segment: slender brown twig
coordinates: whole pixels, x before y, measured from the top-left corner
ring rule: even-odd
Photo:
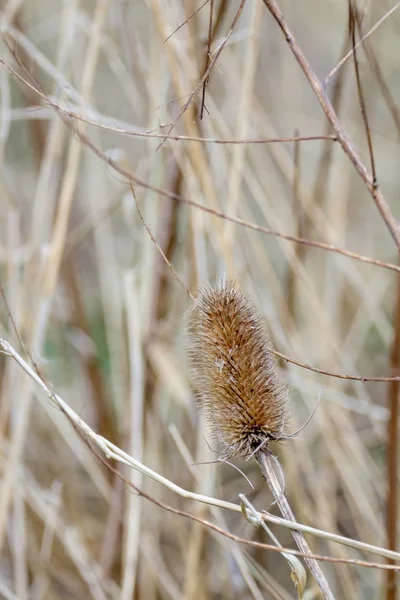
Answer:
[[[274,351],[274,354],[285,361],[300,367],[319,374],[331,377],[347,380],[357,381],[364,382],[381,382],[385,383],[396,382],[400,382],[400,376],[392,377],[381,377],[359,376],[345,374],[332,372],[316,368],[309,365],[293,359],[277,351]]]
[[[150,139],[168,139],[172,141],[193,142],[208,144],[227,145],[244,144],[249,145],[253,145],[277,143],[285,143],[307,141],[319,141],[323,140],[332,141],[337,141],[337,136],[332,134],[321,135],[262,138],[236,139],[223,139],[161,133],[155,133],[154,130],[146,132],[122,128],[105,124],[88,118],[79,114],[73,110],[63,107],[45,94],[36,86],[21,75],[0,58],[0,65],[10,74],[32,90],[50,106],[63,116],[108,131],[139,138]],[[167,124],[159,125],[159,130],[168,126]]]
[[[371,165],[372,176],[375,186],[377,185],[377,181],[375,161],[373,149],[371,132],[369,124],[367,111],[366,102],[361,81],[360,72],[355,39],[356,31],[356,25],[360,26],[360,19],[355,5],[353,0],[349,0],[349,24],[353,50],[353,57],[356,77],[357,89],[361,113],[365,128],[367,139]]]
[[[367,42],[363,44],[363,49],[370,64],[371,69],[375,76],[378,84],[381,90],[382,96],[392,116],[398,135],[400,135],[400,113],[397,102],[385,80],[381,67],[369,43]],[[360,23],[358,22],[359,35],[362,36],[362,33]],[[400,6],[400,1],[397,6]]]
[[[324,243],[285,234],[263,227],[240,218],[228,215],[222,211],[216,210],[182,196],[175,194],[157,186],[147,183],[119,165],[109,156],[105,154],[91,142],[87,136],[81,132],[75,131],[76,134],[87,147],[88,147],[100,158],[129,181],[131,181],[142,187],[153,191],[161,195],[178,201],[203,211],[214,216],[227,220],[244,227],[274,237],[339,254],[343,256],[376,266],[388,269],[393,271],[400,272],[400,266],[370,258],[335,246],[331,244]]]
[[[393,214],[375,180],[362,161],[356,148],[344,129],[320,80],[312,68],[310,64],[289,28],[277,3],[275,0],[262,0],[278,24],[284,36],[289,47],[309,82],[327,118],[332,126],[340,144],[364,182],[374,201],[376,206],[382,217],[398,249],[400,250],[400,230]]]
[[[153,234],[150,228],[144,219],[133,185],[131,183],[131,190],[138,213],[142,223],[151,240],[160,254],[162,258],[172,273],[177,282],[181,285],[188,295],[190,299],[194,300],[194,298],[178,274],[161,247],[158,243]]]
[[[165,197],[174,199],[199,209],[214,216],[230,221],[244,227],[269,235],[297,243],[336,253],[349,258],[398,272],[400,272],[400,266],[374,259],[328,244],[285,234],[252,223],[238,217],[229,216],[222,211],[216,210],[163,189],[148,183],[135,176],[134,174],[118,165],[110,156],[103,153],[96,145],[92,143],[88,136],[78,129],[73,127],[69,121],[63,115],[63,109],[58,110],[58,106],[49,99],[40,91],[36,90],[39,95],[45,98],[57,111],[77,137],[100,158],[129,181],[133,182],[140,186],[153,191]],[[4,61],[0,59],[0,64],[27,85],[31,85],[28,82],[24,81],[22,77],[7,65]],[[292,137],[289,141],[295,141]],[[203,140],[199,137],[197,141]],[[326,139],[325,135],[322,139]]]
[[[233,33],[235,29],[243,10],[246,0],[241,0],[239,7],[233,19],[228,32],[209,62],[204,74],[192,92],[191,92],[187,101],[180,110],[174,122],[170,127],[168,131],[169,135],[183,114],[187,111],[193,100],[198,94],[209,77],[211,71]]]
[[[361,255],[326,243],[284,234],[255,224],[238,217],[230,216],[222,211],[216,210],[146,182],[137,177],[132,173],[122,167],[108,155],[101,151],[89,138],[86,134],[74,127],[65,117],[64,113],[69,116],[68,112],[59,107],[38,90],[35,91],[44,98],[59,112],[60,116],[78,138],[100,158],[128,180],[146,189],[151,190],[161,195],[189,205],[212,215],[232,222],[238,225],[278,238],[335,253],[362,262],[394,271],[400,272],[400,266]],[[23,78],[0,59],[0,64],[9,72],[26,84],[30,86]],[[200,141],[212,141],[216,143],[230,143],[229,140],[215,140],[200,138],[192,138],[186,137],[187,140]],[[276,138],[267,141],[296,141],[296,138]],[[306,139],[327,139],[327,136],[299,138],[299,141]],[[265,143],[267,140],[252,140],[247,143]],[[184,139],[184,136],[170,136],[175,139]],[[244,143],[244,141],[236,140],[231,143]],[[166,137],[164,135],[155,137]]]
[[[200,5],[201,6],[197,9],[170,34],[168,36],[164,41],[165,44],[171,37],[172,37],[183,27],[196,15],[203,9],[210,0],[206,0]]]
[[[209,65],[211,50],[213,23],[214,0],[210,0],[209,24],[207,41],[206,56],[205,67],[205,71],[207,71]],[[205,107],[205,100],[206,88],[209,80],[209,76],[203,84],[200,112],[199,118],[202,120]]]
[[[328,75],[325,79],[323,83],[325,89],[332,78],[351,56],[356,49],[367,40],[370,35],[375,32],[384,21],[395,12],[400,5],[400,0],[396,4],[383,15],[374,25],[359,41],[331,70]]]

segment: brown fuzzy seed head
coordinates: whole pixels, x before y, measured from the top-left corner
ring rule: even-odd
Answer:
[[[272,346],[259,314],[237,285],[223,280],[214,288],[207,287],[199,292],[193,308],[189,314],[189,354],[193,376],[193,382],[197,390],[200,406],[204,412],[212,432],[217,440],[222,444],[224,456],[248,457],[261,445],[266,445],[269,440],[282,439],[286,408],[286,391],[279,379],[278,369]]]

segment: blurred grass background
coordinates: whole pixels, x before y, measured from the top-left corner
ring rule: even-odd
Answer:
[[[195,406],[186,360],[184,311],[189,307],[188,295],[171,273],[143,225],[126,179],[92,150],[90,144],[147,183],[272,230],[322,241],[384,261],[397,263],[396,247],[361,179],[339,145],[331,140],[254,144],[223,144],[166,139],[131,134],[166,133],[205,71],[210,2],[167,40],[202,4],[194,0],[92,0],[3,0],[1,11],[1,59],[49,97],[50,103],[4,68],[0,69],[1,118],[0,137],[1,179],[0,243],[1,281],[15,325],[42,375],[90,426],[153,469],[183,487],[234,502],[244,492],[259,510],[268,509],[273,499],[254,464],[240,464],[255,489],[230,465],[200,464],[216,459]],[[0,464],[3,492],[0,498],[0,597],[9,599],[73,599],[90,598],[220,600],[296,597],[286,562],[278,555],[241,546],[138,498],[94,456],[64,416],[45,401],[19,367],[3,356],[0,360]],[[166,256],[191,292],[225,274],[238,280],[264,315],[278,351],[321,369],[368,376],[391,375],[397,273],[328,252],[271,237],[135,186],[143,217]],[[299,521],[385,547],[389,384],[349,381],[326,377],[282,362],[282,375],[290,386],[291,428],[295,430],[308,418],[322,386],[322,400],[313,420],[297,439],[274,448],[285,472],[286,492]],[[199,119],[201,92],[177,122],[172,134],[224,140],[332,135],[319,104],[262,1],[247,0],[238,24],[212,71],[206,90],[203,119]],[[399,213],[399,61],[400,11],[394,11],[357,52],[372,137],[378,182],[395,215]],[[348,26],[348,3],[344,0],[280,0],[281,11],[321,80],[351,47]],[[358,100],[354,64],[350,58],[329,82],[327,90],[341,121],[369,167],[368,146]],[[238,535],[267,542],[266,536],[239,517],[184,500],[120,464],[120,470],[153,497],[225,526]],[[378,570],[322,563],[337,598],[384,598],[384,575]],[[215,51],[226,35],[240,3],[215,0],[211,52]],[[366,33],[395,2],[359,2],[362,32]],[[356,551],[321,540],[309,539],[314,552],[352,558],[361,556]],[[3,302],[0,334],[24,353]],[[51,102],[107,128],[85,124],[56,111]],[[274,528],[282,545],[293,545],[288,531]],[[308,598],[318,597],[310,578]]]

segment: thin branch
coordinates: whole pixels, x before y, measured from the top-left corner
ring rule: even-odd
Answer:
[[[0,60],[0,66],[4,68],[8,73],[28,87],[44,100],[46,104],[53,108],[64,116],[104,130],[139,138],[162,139],[168,139],[174,141],[183,141],[203,143],[209,143],[221,145],[228,144],[228,145],[243,144],[251,145],[275,143],[283,143],[307,141],[317,141],[326,140],[337,141],[337,135],[320,135],[265,138],[233,139],[226,139],[210,138],[182,135],[137,131],[120,127],[114,127],[98,121],[92,120],[79,114],[73,110],[65,108],[44,93],[36,86],[30,82],[1,59]],[[159,125],[159,129],[169,126],[167,124]],[[113,120],[112,117],[103,116],[106,119]],[[37,106],[37,111],[45,107]]]
[[[366,263],[398,272],[400,272],[400,266],[391,263],[387,263],[339,248],[333,245],[302,238],[281,233],[245,220],[238,217],[230,216],[223,212],[206,206],[148,183],[140,179],[130,172],[121,167],[114,161],[95,146],[86,135],[79,131],[75,131],[76,134],[86,146],[90,148],[96,155],[127,179],[146,189],[153,191],[165,197],[173,199],[212,215],[232,222],[243,227],[278,238],[331,252]]]
[[[355,50],[373,33],[374,33],[385,20],[395,12],[400,5],[400,0],[395,5],[380,18],[374,25],[360,40],[337,64],[329,73],[325,79],[323,83],[323,87],[326,88],[330,80],[352,55]]]
[[[189,107],[193,100],[200,91],[210,75],[211,71],[222,52],[226,44],[232,35],[243,10],[246,0],[242,0],[227,34],[215,52],[208,65],[203,76],[192,92],[191,92],[187,101],[180,110],[178,115],[167,133],[170,134],[176,124]]]
[[[219,7],[216,17],[214,20],[213,25],[212,38],[215,39],[219,34],[224,18],[228,11],[229,5],[230,4],[229,0],[220,0]]]
[[[206,53],[206,57],[205,70],[207,71],[209,64],[211,52],[212,35],[213,25],[214,0],[210,0],[209,24]],[[205,100],[206,88],[209,81],[209,77],[204,81],[203,86],[200,111],[199,117],[202,121],[205,107]]]
[[[164,41],[164,44],[183,27],[197,14],[202,10],[202,8],[211,0],[205,0],[198,9],[195,10],[192,15],[191,15],[176,28]]]
[[[368,43],[363,45],[363,49],[370,64],[370,66],[376,78],[378,84],[381,89],[382,95],[383,98],[393,119],[399,137],[400,135],[400,119],[399,110],[396,101],[391,92],[389,87],[384,78],[380,64],[376,57],[374,52]],[[361,36],[360,24],[358,24],[359,34]]]
[[[331,377],[347,380],[365,382],[382,382],[386,383],[395,382],[400,382],[400,376],[392,377],[377,377],[357,376],[339,373],[332,372],[323,370],[313,367],[308,364],[300,362],[289,357],[277,351],[274,351],[274,354],[285,361],[300,367],[319,374]]]
[[[372,197],[399,251],[400,249],[400,229],[394,216],[382,193],[376,183],[373,177],[364,164],[361,159],[358,152],[345,131],[319,78],[318,78],[290,30],[276,1],[274,0],[262,0],[278,24],[281,30],[284,35],[289,47],[309,82],[328,120],[331,124],[338,138],[338,141],[360,175]]]
[[[183,203],[203,211],[214,216],[230,221],[240,226],[274,237],[335,253],[362,262],[397,272],[400,272],[400,266],[364,256],[326,243],[284,234],[255,224],[240,218],[227,215],[226,213],[213,209],[174,193],[148,183],[135,176],[134,174],[118,165],[111,157],[105,154],[91,142],[87,135],[75,128],[65,117],[63,109],[58,110],[58,106],[50,100],[43,93],[34,88],[41,97],[46,99],[56,110],[56,111],[75,135],[102,160],[117,172],[130,181],[144,188],[155,192],[163,196]],[[4,61],[0,59],[0,64],[9,72],[29,86],[29,82],[24,81],[22,77],[7,65]],[[295,141],[295,138],[287,138],[286,141]],[[197,141],[202,141],[202,138],[197,138]],[[325,137],[317,139],[326,139],[326,135]]]
[[[195,299],[177,273],[175,269],[154,237],[149,227],[145,221],[142,214],[138,200],[135,193],[132,183],[130,185],[132,194],[134,199],[137,210],[142,223],[151,240],[160,254],[162,258],[172,273],[174,277],[177,281],[183,288],[186,292],[191,300]]]
[[[353,50],[353,55],[355,70],[358,95],[362,118],[365,126],[366,133],[371,164],[372,176],[375,186],[377,186],[377,179],[371,132],[368,119],[366,102],[362,87],[359,66],[356,49],[355,34],[356,36],[356,23],[360,28],[360,20],[357,12],[357,8],[354,4],[354,0],[349,0],[349,21]]]

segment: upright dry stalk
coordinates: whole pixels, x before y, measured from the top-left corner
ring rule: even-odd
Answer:
[[[399,401],[400,384],[396,381],[390,383],[389,394],[390,417],[388,427],[387,467],[388,473],[387,508],[387,520],[386,524],[387,532],[387,547],[391,550],[396,550],[397,546],[397,528],[399,508],[398,505],[398,463],[399,439],[399,414],[400,410]],[[391,356],[392,375],[397,375],[399,370],[400,362],[400,280],[397,286],[397,294],[394,318],[395,328]],[[396,600],[398,593],[396,582],[396,573],[388,570],[386,580],[386,600]],[[395,564],[390,559],[388,564]]]
[[[270,441],[288,438],[284,431],[287,392],[279,377],[279,373],[271,342],[263,326],[262,319],[250,301],[236,284],[222,280],[215,288],[207,287],[199,292],[189,316],[189,354],[192,367],[193,381],[198,391],[199,404],[205,415],[211,430],[225,457],[232,456],[246,458],[254,456],[271,490],[284,518],[295,522],[295,518],[271,465],[271,453],[268,447]],[[316,559],[306,558],[307,563],[325,599],[333,599],[333,595]],[[293,531],[294,540],[301,551],[312,554],[302,533]]]

